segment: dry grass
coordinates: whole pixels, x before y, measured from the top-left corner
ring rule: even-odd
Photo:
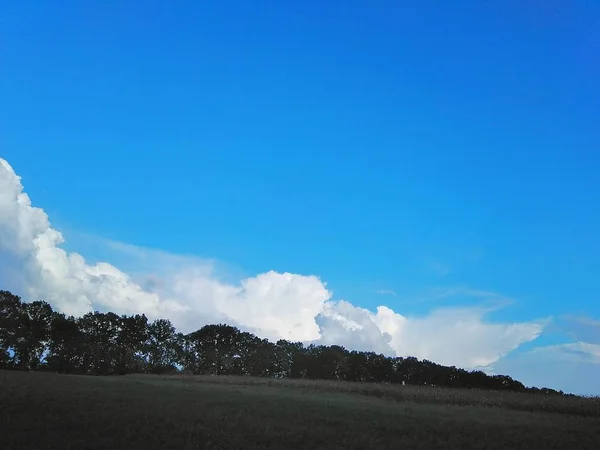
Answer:
[[[297,379],[273,379],[252,377],[196,375],[129,375],[129,377],[153,378],[168,380],[181,380],[189,382],[246,386],[264,386],[307,389],[319,391],[353,394],[358,394],[403,402],[410,402],[442,405],[495,407],[520,411],[547,412],[580,416],[585,417],[600,417],[600,397],[573,397],[498,391],[489,391],[478,389],[459,389],[436,387],[370,383],[345,382],[337,381]]]

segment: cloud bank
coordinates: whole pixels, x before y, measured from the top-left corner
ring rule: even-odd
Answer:
[[[173,255],[160,251],[107,241],[113,250],[126,255],[138,268],[127,273],[106,262],[91,263],[78,253],[65,251],[62,247],[65,240],[60,232],[53,228],[44,209],[33,206],[29,197],[24,191],[20,178],[6,160],[0,159],[0,280],[28,300],[44,299],[62,312],[78,316],[93,310],[110,310],[120,314],[145,313],[150,319],[169,318],[179,330],[186,332],[193,331],[208,323],[226,322],[271,340],[284,339],[295,341],[342,345],[350,349],[374,351],[392,355],[426,358],[442,364],[471,368],[489,366],[524,343],[535,339],[543,332],[544,324],[540,322],[506,323],[491,323],[485,318],[489,311],[482,308],[450,308],[438,309],[423,317],[404,316],[387,306],[380,306],[374,311],[359,307],[345,300],[335,300],[327,285],[317,276],[270,271],[234,282],[226,281],[219,277],[212,262],[193,257]]]
[[[600,395],[600,345],[578,341],[564,344],[541,346],[528,351],[511,354],[494,364],[494,371],[498,373],[508,373],[526,385],[547,386],[580,395],[595,396]]]

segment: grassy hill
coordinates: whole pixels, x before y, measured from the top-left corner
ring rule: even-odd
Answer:
[[[290,449],[348,449],[449,448],[514,449],[557,448],[597,449],[600,442],[600,400],[519,393],[304,380],[274,380],[244,377],[131,375],[119,377],[97,377],[34,372],[0,371],[0,433],[3,448],[18,449]]]

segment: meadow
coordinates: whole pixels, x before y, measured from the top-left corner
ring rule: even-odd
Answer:
[[[3,449],[293,449],[434,449],[438,448],[513,449],[600,449],[600,399],[537,395],[523,393],[308,380],[278,380],[259,378],[226,376],[148,375],[102,376],[62,375],[42,372],[0,371],[0,437]]]

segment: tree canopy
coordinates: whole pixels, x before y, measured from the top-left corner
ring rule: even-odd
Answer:
[[[225,324],[206,325],[196,331],[186,334],[179,333],[168,319],[159,319],[150,322],[145,315],[120,315],[110,312],[92,312],[78,318],[54,311],[48,302],[38,301],[27,303],[8,291],[0,291],[0,369],[41,370],[75,374],[100,375],[115,375],[133,373],[149,373],[160,374],[182,372],[197,374],[242,375],[277,378],[301,378],[364,382],[394,383],[462,388],[475,388],[566,395],[561,391],[525,387],[522,383],[505,375],[488,375],[481,371],[468,371],[460,368],[443,366],[427,360],[419,360],[414,357],[390,357],[372,352],[350,351],[340,346],[309,345],[283,340],[274,343]]]

